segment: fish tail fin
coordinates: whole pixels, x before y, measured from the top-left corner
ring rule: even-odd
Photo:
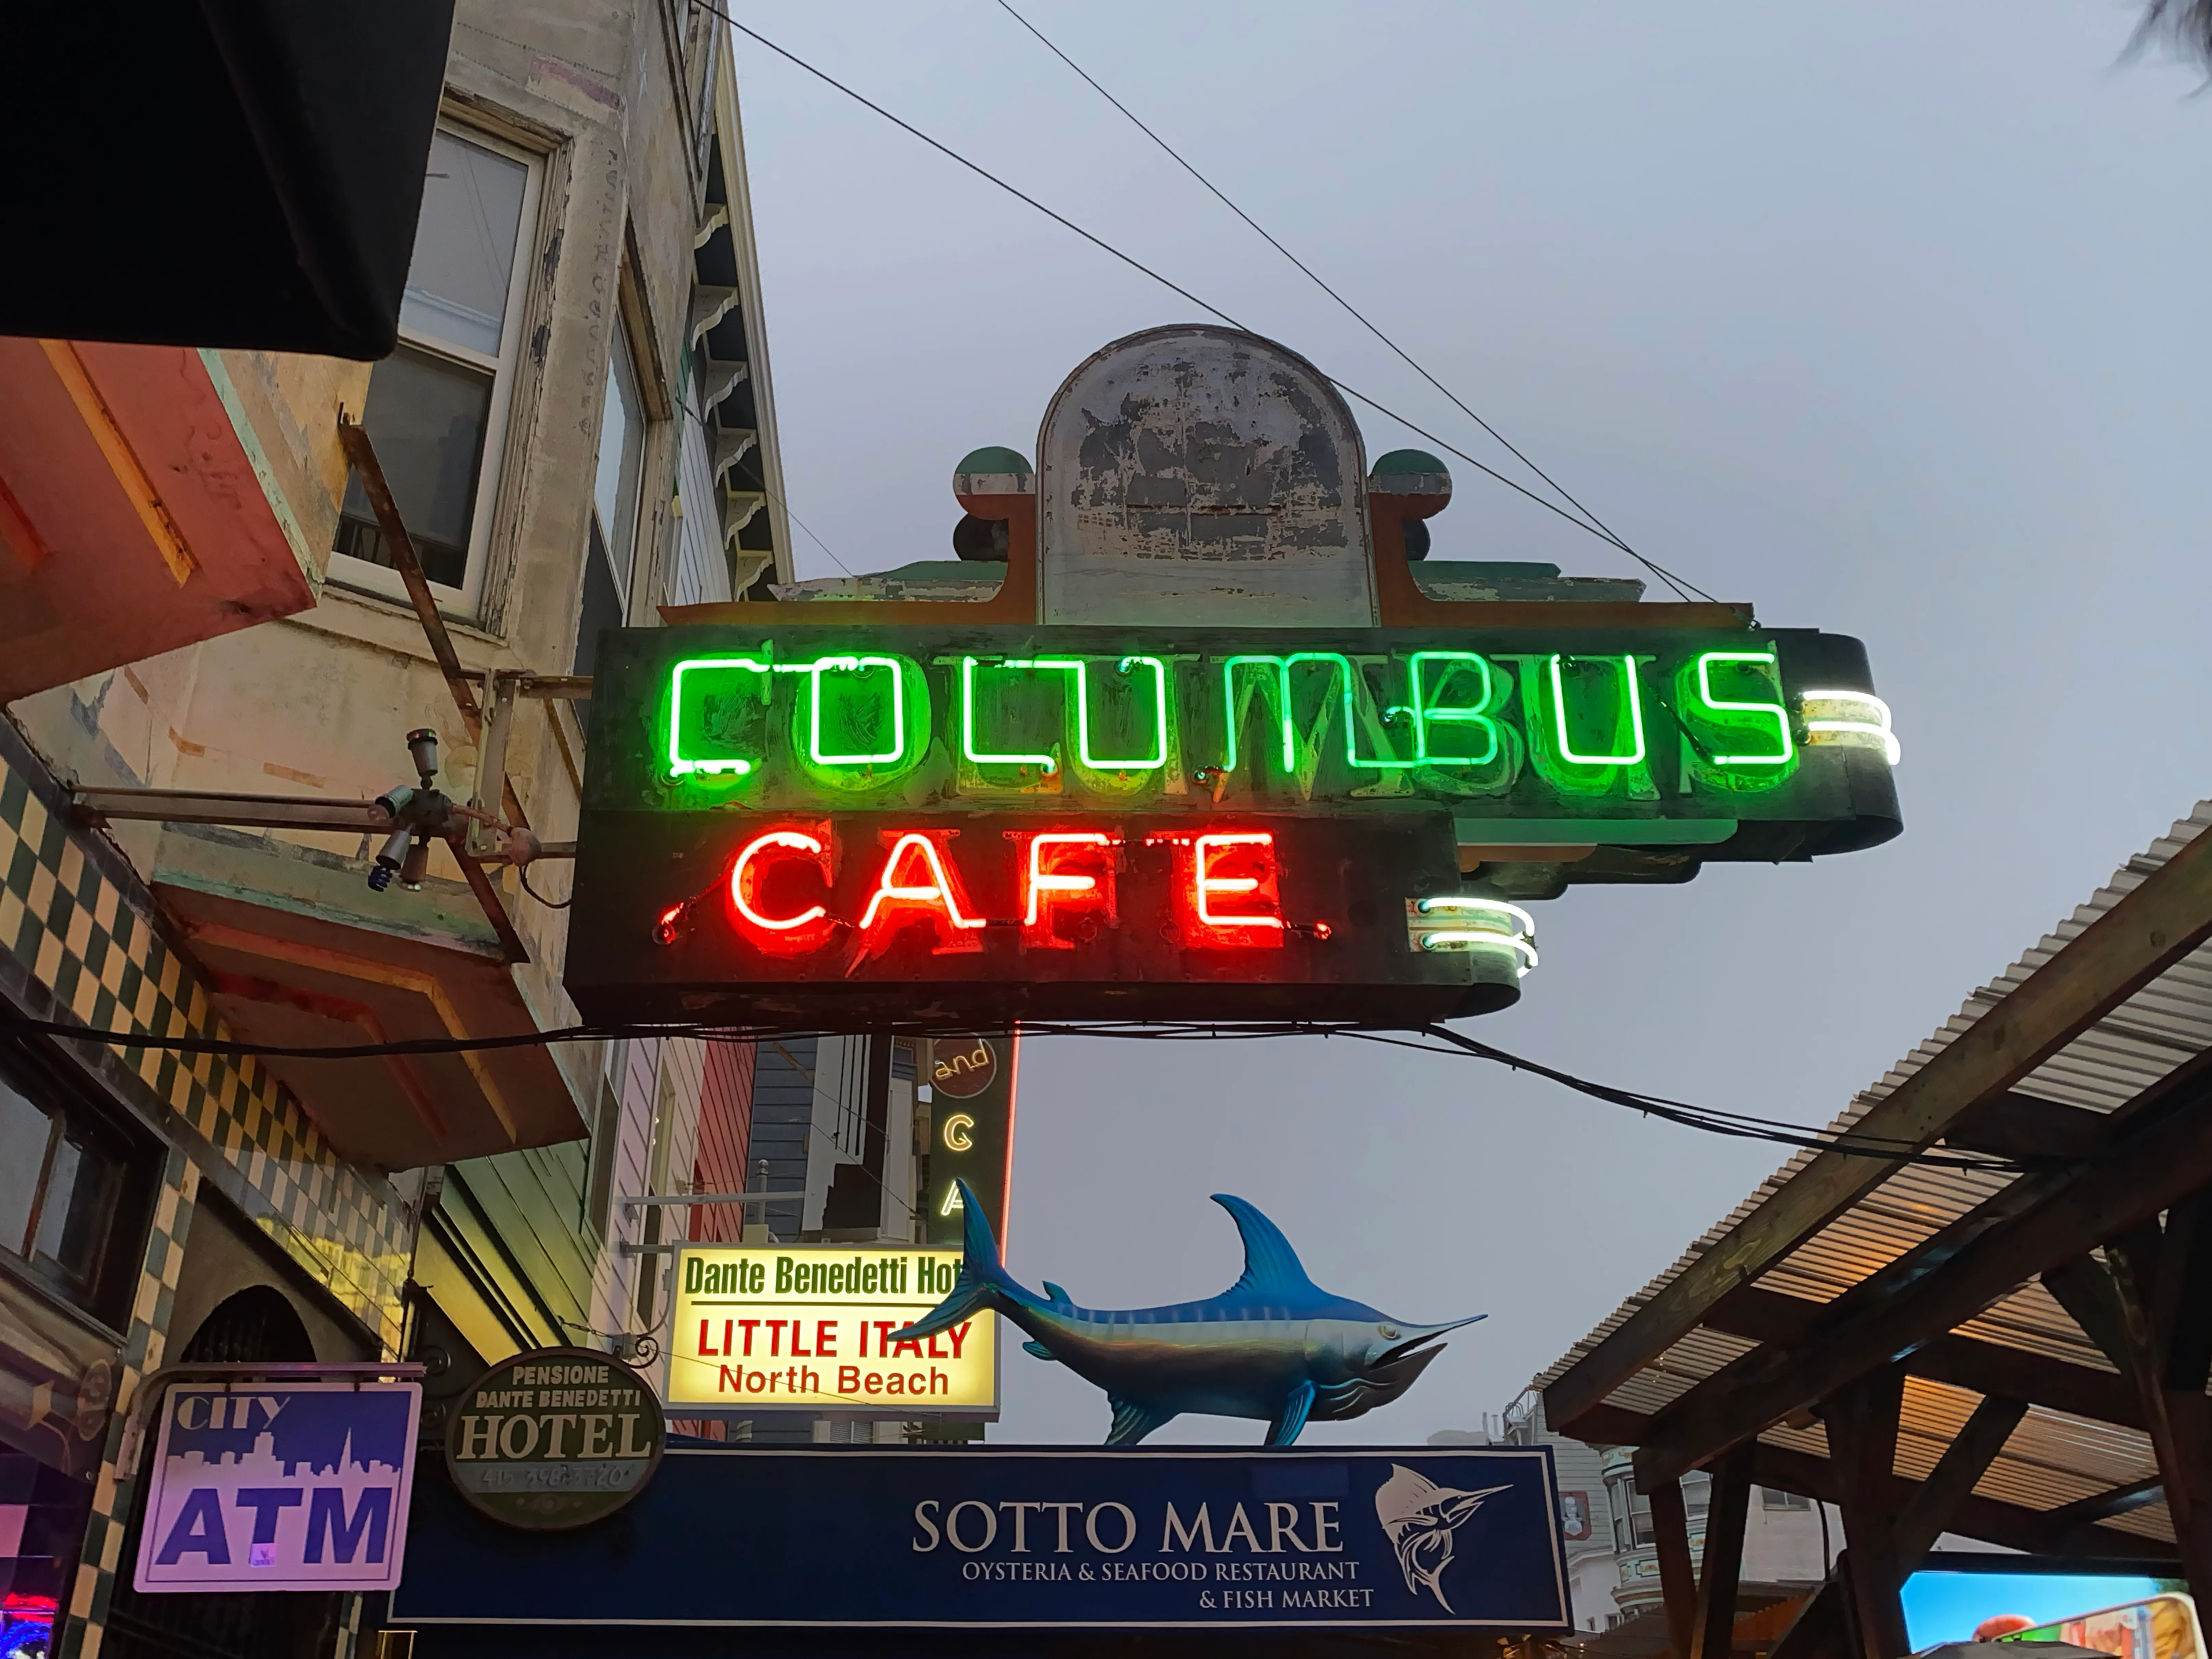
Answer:
[[[906,1328],[890,1334],[893,1341],[918,1340],[944,1331],[991,1308],[1007,1312],[1038,1300],[1008,1276],[988,1220],[979,1199],[963,1179],[956,1182],[963,1205],[963,1261],[952,1289],[936,1308]]]

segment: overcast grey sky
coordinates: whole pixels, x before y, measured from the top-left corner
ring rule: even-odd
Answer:
[[[1739,1109],[1823,1121],[2209,788],[2207,521],[2212,521],[2212,100],[2170,63],[2115,66],[2136,8],[2093,0],[1854,0],[1849,4],[1507,3],[1339,6],[1028,1],[1030,19],[1634,544],[1768,622],[1863,636],[1904,743],[1902,840],[1819,866],[1716,868],[1686,888],[1580,890],[1539,909],[1543,959],[1518,1008],[1473,1026],[1486,1039],[1593,1077]],[[1400,1404],[1309,1440],[1399,1443],[1492,1413],[1780,1161],[1480,1066],[1316,1039],[1208,1048],[1033,1041],[1024,1057],[1009,1263],[1096,1306],[1134,1306],[1218,1292],[1240,1271],[1235,1231],[1206,1194],[1243,1194],[1284,1224],[1318,1283],[1414,1321],[1487,1311]],[[790,504],[852,570],[949,556],[951,466],[969,447],[1002,441],[1033,455],[1037,418],[1062,375],[1098,345],[1190,307],[759,48],[740,41],[739,70]],[[1268,334],[1486,459],[1475,432],[987,0],[927,4],[738,5],[744,20]],[[1433,526],[1438,557],[1549,558],[1577,574],[1621,574],[1627,562],[1455,465],[1455,503]],[[1000,1440],[1096,1442],[1109,1413],[1087,1384],[1012,1352]],[[1259,1425],[1187,1418],[1158,1438],[1252,1443]],[[1408,440],[1363,413],[1370,455]],[[800,533],[804,574],[836,568]]]

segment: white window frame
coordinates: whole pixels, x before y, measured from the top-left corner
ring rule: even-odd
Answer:
[[[482,608],[492,531],[500,506],[509,413],[517,380],[532,271],[536,265],[546,157],[476,127],[441,116],[436,130],[522,164],[526,173],[499,351],[494,357],[400,326],[399,340],[411,349],[490,373],[493,378],[462,586],[455,587],[431,580],[429,587],[441,611],[472,620]],[[408,605],[410,599],[398,570],[334,550],[328,574],[331,582]]]

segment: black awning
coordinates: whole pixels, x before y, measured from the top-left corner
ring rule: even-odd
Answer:
[[[0,265],[0,334],[179,345],[247,347],[373,360],[392,351],[443,77],[454,0],[379,0],[377,4],[289,4],[286,0],[213,0],[118,9],[66,1],[10,8],[0,27],[0,60],[10,64],[9,97],[0,100],[0,215],[10,254]]]

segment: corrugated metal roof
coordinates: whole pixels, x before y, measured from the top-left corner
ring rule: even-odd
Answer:
[[[2107,1114],[2212,1046],[2212,945],[2179,961],[2053,1055],[2018,1085],[2019,1092]],[[1775,1264],[1759,1280],[1762,1288],[1824,1304],[2002,1189],[2007,1175],[1914,1164],[1899,1171]],[[1975,1488],[1978,1494],[2044,1511],[2156,1474],[2155,1457],[2145,1433],[2033,1407]],[[1969,995],[1960,1011],[1851,1102],[1830,1127],[1847,1129],[2212,823],[2212,803],[2201,803],[1996,980]],[[2110,1373],[2113,1365],[2039,1283],[2020,1287],[1959,1328],[1960,1334]],[[1703,1327],[1681,1339],[1611,1393],[1608,1404],[1652,1414],[1757,1345]],[[1978,1401],[1974,1394],[1915,1377],[1907,1382],[1896,1464],[1899,1474],[1923,1478]],[[1771,1196],[1815,1155],[1799,1152],[1658,1276],[1534,1380],[1532,1388],[1547,1388]],[[2123,1531],[2171,1541],[2173,1531],[2165,1504],[2156,1502],[2101,1523]],[[1802,1430],[1777,1425],[1762,1441],[1826,1458],[1825,1434],[1818,1424]]]

